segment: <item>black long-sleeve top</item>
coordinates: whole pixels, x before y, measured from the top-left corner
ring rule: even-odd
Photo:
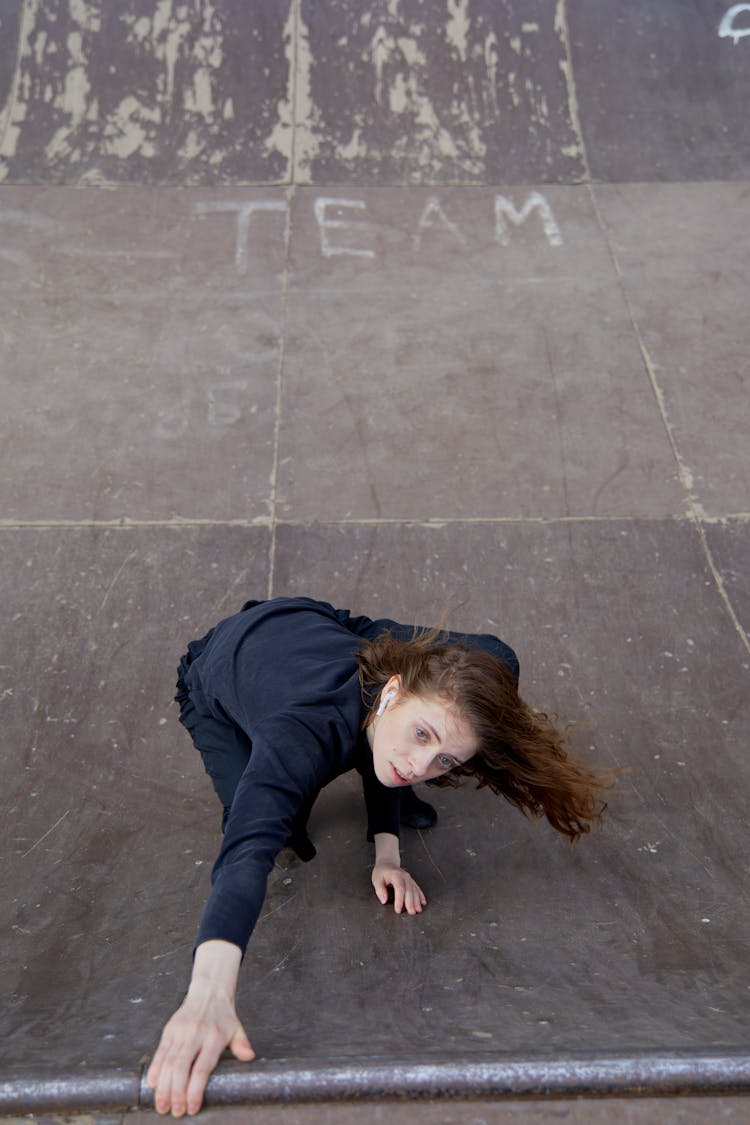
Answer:
[[[374,621],[308,598],[274,598],[225,619],[217,625],[184,677],[189,693],[202,710],[241,729],[253,745],[251,756],[237,789],[227,822],[222,846],[212,873],[212,889],[201,920],[196,944],[215,938],[236,944],[244,951],[261,909],[268,875],[300,809],[310,806],[321,789],[339,775],[355,767],[362,775],[368,819],[368,838],[381,831],[399,835],[400,789],[382,786],[374,772],[371,750],[362,726],[367,709],[359,683],[356,654],[362,643],[387,631],[399,639],[411,639],[415,629],[384,619]],[[448,640],[479,646],[501,661],[518,678],[518,663],[514,651],[493,635],[447,634]]]

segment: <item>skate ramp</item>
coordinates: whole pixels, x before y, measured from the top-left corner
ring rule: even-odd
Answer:
[[[214,1102],[333,1098],[747,1092],[749,1070],[747,957],[748,640],[747,277],[749,12],[746,5],[613,4],[357,3],[39,4],[29,0],[0,14],[0,273],[3,344],[2,538],[5,605],[2,770],[3,923],[0,1112],[147,1106],[143,1069],[188,981],[193,940],[219,841],[219,807],[172,704],[175,665],[187,642],[251,597],[307,593],[365,613],[431,623],[449,606],[451,628],[497,632],[520,652],[523,696],[572,723],[572,751],[594,764],[624,766],[602,830],[574,848],[484,791],[437,791],[438,828],[404,835],[403,856],[430,899],[419,918],[396,917],[373,898],[359,786],[348,776],[324,791],[310,822],[319,857],[309,866],[282,852],[241,978],[238,1007],[260,1059],[249,1068],[223,1062],[212,1087]]]

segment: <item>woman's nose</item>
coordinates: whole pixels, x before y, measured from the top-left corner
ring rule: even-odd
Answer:
[[[412,778],[417,780],[428,772],[429,766],[432,760],[432,755],[431,751],[424,751],[422,754],[415,752],[410,756],[409,762]]]

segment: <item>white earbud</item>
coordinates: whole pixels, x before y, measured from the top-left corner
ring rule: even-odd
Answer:
[[[377,711],[376,714],[379,718],[387,707],[388,702],[396,695],[395,691],[388,691],[383,698],[382,698]]]

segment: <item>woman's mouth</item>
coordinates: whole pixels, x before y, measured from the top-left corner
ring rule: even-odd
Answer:
[[[393,780],[396,785],[406,785],[410,784],[410,779],[401,774],[391,761],[390,764]]]

